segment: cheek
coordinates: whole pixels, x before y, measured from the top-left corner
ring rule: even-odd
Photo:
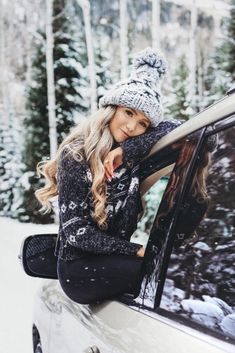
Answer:
[[[110,128],[115,129],[119,128],[121,125],[125,123],[125,118],[120,114],[116,114],[112,120],[110,124]]]
[[[113,131],[115,131],[117,123],[115,117],[111,120],[109,127],[110,125],[110,130],[113,134]]]
[[[134,136],[138,136],[144,134],[145,133],[147,129],[146,129],[143,127],[142,126],[138,126],[135,131],[135,132]]]

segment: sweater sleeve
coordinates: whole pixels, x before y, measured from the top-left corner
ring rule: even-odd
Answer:
[[[72,157],[65,156],[67,157],[62,158],[59,164],[57,178],[58,178],[59,212],[60,220],[67,242],[71,245],[85,251],[97,254],[109,254],[114,253],[118,254],[135,255],[142,245],[131,243],[130,241],[111,236],[106,232],[101,230],[91,216],[91,207],[89,203],[89,196],[90,186],[84,165],[84,162],[77,161]]]
[[[161,139],[165,135],[180,125],[181,125],[181,122],[173,119],[171,120],[167,120],[162,122],[156,127],[151,127],[143,134],[136,137],[130,138],[119,144],[123,151],[123,164],[132,168],[134,164],[138,164],[150,151],[157,141]]]

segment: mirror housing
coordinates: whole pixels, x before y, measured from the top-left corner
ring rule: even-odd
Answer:
[[[24,270],[27,275],[34,277],[44,278],[51,279],[58,279],[57,272],[57,258],[54,254],[55,246],[56,246],[57,234],[37,234],[35,235],[31,235],[25,238],[22,243],[20,253],[18,256],[22,264]]]

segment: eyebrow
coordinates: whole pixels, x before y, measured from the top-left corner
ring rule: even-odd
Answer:
[[[137,115],[137,111],[136,113],[135,109],[131,108],[128,108],[136,114],[134,115]]]

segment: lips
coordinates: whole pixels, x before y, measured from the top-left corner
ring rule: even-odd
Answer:
[[[130,137],[126,132],[121,129],[120,130],[128,137]]]

